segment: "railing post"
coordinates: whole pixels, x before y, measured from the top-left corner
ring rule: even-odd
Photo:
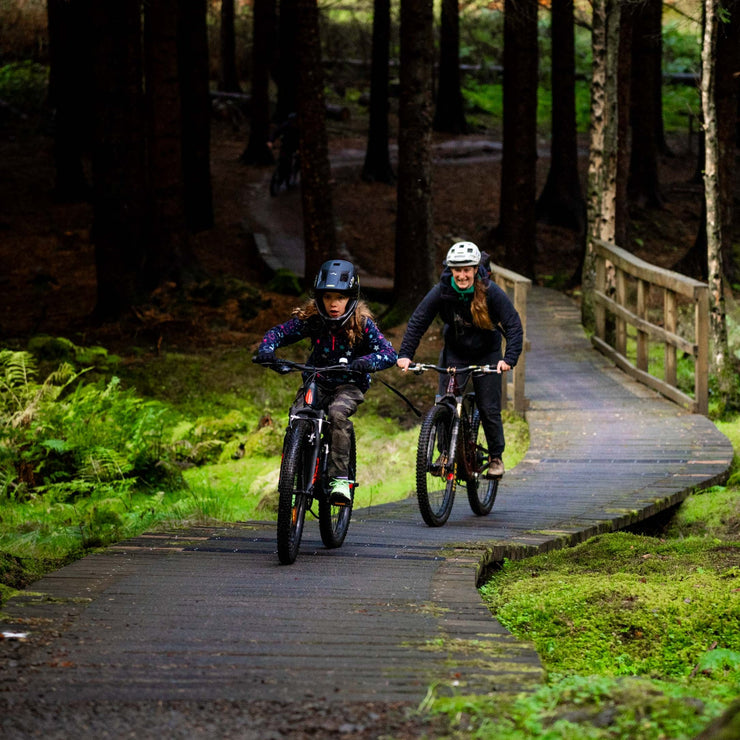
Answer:
[[[513,400],[514,410],[522,414],[526,411],[527,405],[525,394],[526,357],[527,351],[526,341],[527,335],[527,300],[530,284],[529,282],[517,282],[514,287],[514,304],[519,314],[523,329],[523,333],[525,344],[513,372],[512,384],[513,388]]]
[[[626,341],[627,337],[626,322],[623,318],[617,316],[615,323],[615,348],[621,355],[626,356]],[[616,303],[621,306],[626,306],[626,278],[623,270],[614,265],[616,276]]]
[[[636,348],[636,368],[647,372],[648,368],[648,353],[649,349],[648,334],[643,331],[638,329],[637,333]],[[636,310],[637,316],[643,319],[647,319],[647,291],[646,282],[641,279],[637,279],[637,291]]]
[[[695,376],[695,391],[696,411],[701,414],[708,415],[708,387],[709,365],[709,303],[708,286],[704,284],[695,288],[695,338],[697,349],[694,372]]]
[[[606,271],[605,260],[596,249],[594,253],[595,261],[595,291],[604,294],[606,293]],[[606,339],[606,311],[604,306],[599,301],[595,301],[594,305],[595,327],[596,336],[604,342]]]
[[[668,289],[664,289],[664,316],[663,320],[665,329],[670,332],[675,334],[677,330],[677,310],[676,293]],[[677,383],[677,357],[676,346],[665,342],[664,347],[664,370],[665,368],[664,380],[671,385],[675,386]]]

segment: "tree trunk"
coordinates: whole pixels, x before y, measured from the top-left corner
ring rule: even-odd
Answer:
[[[389,86],[390,12],[390,0],[374,0],[372,43],[371,80],[368,139],[365,159],[361,178],[366,181],[392,184],[395,180],[389,153]]]
[[[394,310],[397,316],[409,315],[434,283],[435,253],[433,237],[431,145],[433,41],[433,5],[431,0],[401,0],[400,65],[399,132],[399,150],[395,255]]]
[[[582,272],[582,323],[587,330],[592,330],[594,326],[593,294],[595,285],[595,260],[593,250],[593,239],[600,239],[613,243],[615,233],[617,138],[618,134],[617,79],[620,18],[619,0],[595,0],[593,7],[592,34],[592,56],[593,60],[592,79],[590,142],[587,207],[588,224]]]
[[[182,104],[183,138],[182,156],[185,191],[185,211],[189,227],[194,233],[213,226],[213,208],[210,163],[210,137],[211,107],[209,87],[209,66],[206,16],[207,0],[180,0],[181,22],[178,29],[178,67]]]
[[[296,8],[297,12],[296,58],[299,72],[298,103],[299,147],[301,162],[301,186],[305,248],[305,279],[307,286],[324,261],[336,256],[336,238],[330,181],[331,177],[325,119],[325,105],[317,4],[315,0],[298,0]]]
[[[643,0],[638,4],[628,6],[632,17],[633,38],[632,42],[631,119],[632,140],[628,190],[630,201],[642,207],[657,208],[663,205],[658,176],[659,130],[658,119],[662,114],[661,108],[657,105],[662,87],[662,77],[660,73],[662,0]]]
[[[54,159],[56,171],[54,194],[57,200],[65,202],[75,202],[88,199],[90,192],[82,161],[90,139],[91,130],[90,79],[91,72],[90,49],[92,30],[89,24],[90,11],[88,6],[89,0],[47,0],[50,66],[49,89],[49,103],[54,112]]]
[[[702,50],[702,67],[701,94],[705,133],[705,163],[704,176],[707,230],[707,255],[710,311],[710,329],[712,341],[712,368],[718,377],[722,396],[726,399],[730,389],[731,364],[729,353],[724,294],[724,281],[722,259],[722,229],[721,196],[719,181],[719,157],[717,109],[715,97],[717,50],[718,0],[705,0],[705,26]]]
[[[615,215],[615,244],[627,250],[629,243],[629,224],[630,218],[628,194],[628,182],[631,151],[630,107],[632,66],[632,17],[630,13],[622,13],[620,17],[617,93],[617,109],[618,121],[617,136],[619,144],[617,152],[617,163]]]
[[[551,13],[552,43],[551,57],[552,63],[552,130],[550,167],[546,183],[536,205],[536,215],[538,221],[571,229],[580,234],[584,232],[586,223],[585,202],[582,194],[578,166],[578,151],[575,104],[575,69],[573,0],[553,0]]]
[[[239,159],[246,164],[269,165],[274,164],[274,156],[267,144],[269,136],[270,116],[269,81],[276,39],[276,25],[275,0],[254,0],[253,11],[252,77],[251,84],[250,128],[249,143]]]
[[[434,130],[457,135],[467,133],[467,124],[465,118],[463,97],[461,87],[459,56],[459,9],[458,0],[441,0],[439,73],[435,115],[433,125]]]
[[[195,261],[191,251],[186,227],[182,156],[182,110],[178,71],[177,38],[180,0],[160,0],[145,6],[144,14],[145,32],[144,36],[145,52],[146,96],[149,119],[147,152],[151,202],[151,232],[142,286],[148,292],[166,280],[180,284],[189,274]]]
[[[289,114],[297,111],[297,86],[298,72],[296,57],[297,31],[297,6],[298,0],[280,0],[279,7],[278,56],[278,96],[275,116],[277,123],[287,120]]]
[[[537,252],[535,207],[536,191],[536,162],[537,158],[536,135],[538,50],[537,45],[537,0],[506,0],[504,12],[503,154],[502,161],[500,212],[498,227],[489,236],[489,240],[504,245],[505,267],[530,277],[534,277]]]
[[[221,0],[220,29],[220,38],[219,79],[218,90],[226,92],[241,92],[236,62],[235,23],[235,0]]]
[[[113,3],[91,3],[92,47],[94,130],[92,151],[93,193],[93,222],[91,238],[94,245],[97,282],[97,299],[93,318],[100,322],[119,319],[139,299],[138,278],[144,266],[148,240],[146,213],[147,209],[146,152],[144,127],[141,52],[141,9],[138,0]]]
[[[726,14],[718,24],[715,60],[722,60],[715,68],[715,93],[718,157],[718,178],[720,203],[719,210],[722,229],[722,241],[721,246],[724,278],[731,284],[735,280],[736,272],[732,242],[733,214],[734,195],[733,190],[734,173],[736,166],[736,135],[738,103],[738,95],[740,88],[740,0],[731,0],[722,4]]]

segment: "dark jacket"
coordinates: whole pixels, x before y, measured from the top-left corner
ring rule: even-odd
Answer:
[[[364,324],[362,337],[354,346],[350,346],[346,332],[341,329],[336,332],[330,331],[319,316],[314,315],[305,320],[297,318],[293,318],[267,331],[258,349],[258,354],[273,353],[279,347],[295,343],[305,338],[310,338],[312,347],[307,363],[318,367],[339,364],[340,358],[347,358],[348,362],[361,358],[368,362],[373,371],[383,370],[396,364],[397,355],[391,344],[384,336],[374,322],[368,318]],[[351,383],[357,385],[364,394],[370,386],[370,374],[348,373],[333,373],[324,378],[319,376],[323,386],[332,388],[342,384]]]
[[[456,356],[468,359],[473,364],[490,353],[500,351],[502,335],[506,338],[504,361],[514,368],[522,351],[523,331],[519,314],[505,292],[491,280],[487,271],[481,267],[476,279],[482,279],[486,286],[488,311],[494,330],[486,330],[473,325],[471,310],[472,295],[461,296],[451,285],[452,274],[450,268],[445,268],[438,284],[431,289],[415,310],[409,321],[399,352],[399,357],[412,359],[423,335],[437,316],[441,317],[444,323],[444,343]]]

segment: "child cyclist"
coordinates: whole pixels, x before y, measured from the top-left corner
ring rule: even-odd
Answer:
[[[276,362],[275,352],[277,348],[309,338],[313,347],[306,363],[319,367],[335,365],[344,357],[348,363],[347,373],[319,374],[317,386],[320,404],[326,409],[332,437],[329,467],[331,501],[350,503],[351,499],[348,475],[352,423],[349,418],[363,401],[371,381],[369,373],[392,367],[398,358],[395,350],[378,328],[366,303],[360,299],[360,282],[353,263],[343,260],[331,260],[323,264],[314,282],[313,298],[293,311],[291,319],[268,330],[259,346],[255,362],[271,364]],[[299,391],[290,413],[304,405],[303,394]]]
[[[476,402],[489,449],[489,464],[486,474],[487,478],[499,478],[505,473],[502,459],[505,443],[501,411],[501,373],[509,370],[516,365],[523,346],[523,330],[519,315],[505,292],[489,279],[490,273],[484,264],[485,260],[478,247],[472,242],[462,241],[454,244],[448,251],[439,283],[430,290],[412,314],[400,347],[397,364],[404,372],[408,369],[422,337],[437,315],[444,321],[444,343],[439,362],[442,367],[459,367],[473,364],[494,366],[499,374],[473,375]],[[440,394],[445,390],[448,376],[440,376]],[[502,334],[506,340],[505,355],[501,351]]]

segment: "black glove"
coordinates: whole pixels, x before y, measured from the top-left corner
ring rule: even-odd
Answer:
[[[372,365],[370,361],[364,358],[357,358],[352,361],[349,366],[349,369],[355,372],[367,373],[372,371]]]
[[[253,362],[260,364],[270,365],[276,362],[276,358],[274,352],[260,352],[253,358]]]

